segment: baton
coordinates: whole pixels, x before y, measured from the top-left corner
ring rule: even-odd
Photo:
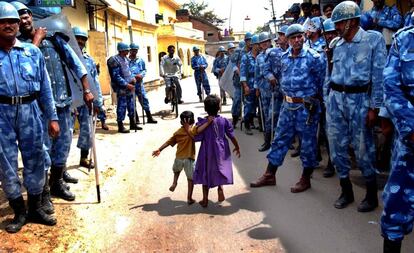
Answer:
[[[133,100],[134,106],[134,114],[133,118],[134,116],[134,122],[135,120],[134,125],[135,123],[134,127],[136,133],[137,130],[137,126],[136,128],[137,121],[137,117],[136,106],[136,94],[134,89],[133,94],[133,98],[134,102]]]
[[[272,107],[271,105],[272,110],[271,115],[271,140],[273,140],[274,130],[274,90],[272,93],[271,101]]]
[[[243,127],[243,108],[244,110],[243,105],[243,98],[244,96],[243,87],[240,87],[241,92],[240,103],[241,101],[240,106],[240,127],[242,132],[243,128],[242,130]],[[240,86],[242,86],[241,83],[242,82],[239,82]]]
[[[145,113],[143,105],[144,101],[143,100],[143,96],[142,89],[144,89],[144,87],[143,86],[139,87],[141,88],[138,98],[140,102],[142,110],[142,115],[143,125],[145,125]],[[142,81],[140,85],[144,85]]]
[[[265,135],[265,128],[263,116],[263,111],[261,99],[261,96],[258,96],[259,102],[260,117],[262,124],[263,132]]]
[[[91,151],[92,151],[90,155],[90,165],[88,169],[88,173],[90,171],[92,162],[92,157],[93,155],[93,159],[95,167],[94,166],[95,174],[95,180],[96,184],[97,196],[98,203],[100,203],[101,202],[100,191],[99,174],[97,157],[96,150],[95,138],[96,126],[96,116],[94,116],[93,111],[93,104],[92,107],[90,118],[90,123],[92,128],[91,135]]]

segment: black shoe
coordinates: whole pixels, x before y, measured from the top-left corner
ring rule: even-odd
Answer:
[[[101,128],[106,131],[110,130],[109,129],[109,128],[105,122],[106,121],[101,121]]]
[[[15,215],[12,221],[7,226],[6,224],[5,230],[9,233],[16,233],[21,230],[21,229],[26,223],[27,217],[27,213],[24,201],[22,196],[12,200],[9,200],[9,203],[14,212]]]
[[[199,99],[199,102],[203,102],[202,96],[200,95],[198,95]]]
[[[37,223],[45,225],[52,226],[56,225],[57,221],[55,217],[46,213],[45,212],[42,208],[41,201],[41,194],[35,195],[28,194],[28,213],[27,220],[28,222]]]
[[[148,110],[147,112],[146,110],[147,122],[147,123],[152,124],[157,124],[157,121],[153,119],[151,112]]]
[[[121,133],[128,133],[131,131],[125,128],[123,123],[122,121],[118,121],[118,132]]]
[[[76,184],[78,183],[78,179],[73,177],[65,170],[63,173],[63,177],[62,177],[65,182],[68,183]]]
[[[48,185],[47,187],[47,190],[45,190],[46,186],[44,189],[41,196],[41,202],[42,208],[46,214],[54,214],[55,212],[53,204],[51,200],[50,194],[50,190]]]
[[[401,248],[402,242],[400,241],[392,241],[384,238],[383,249],[383,253],[399,253],[401,252]]]
[[[328,164],[324,171],[323,172],[323,177],[328,178],[334,176],[335,172],[335,169],[332,163],[331,164],[331,160],[329,158]]]
[[[179,104],[183,104],[185,102],[183,100],[179,100],[178,103]]]
[[[368,182],[366,184],[366,196],[363,200],[358,207],[358,212],[368,212],[372,211],[378,207],[378,201],[377,190],[378,192],[376,180],[372,180],[374,181]]]
[[[75,199],[75,195],[66,188],[63,183],[63,179],[61,179],[56,182],[50,185],[50,194],[55,197],[63,199],[67,201],[74,201]]]
[[[130,130],[142,130],[142,128],[138,126],[135,122],[134,118],[132,117],[130,117]]]
[[[167,104],[170,102],[168,97],[166,96],[164,99],[164,103]]]
[[[258,150],[259,152],[263,152],[268,150],[271,146],[271,133],[265,133],[265,141],[262,145]]]
[[[354,202],[354,196],[352,188],[352,184],[349,178],[341,178],[340,181],[341,189],[342,191],[340,197],[336,200],[334,204],[335,208],[340,209],[342,209],[346,207],[353,202]]]

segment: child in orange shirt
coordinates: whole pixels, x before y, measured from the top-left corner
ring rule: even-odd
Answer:
[[[182,126],[174,132],[173,136],[168,140],[157,150],[153,151],[152,156],[155,157],[159,156],[162,150],[169,146],[173,146],[177,145],[176,157],[173,166],[174,177],[173,182],[169,189],[172,193],[176,188],[178,179],[181,172],[184,169],[187,178],[188,186],[187,203],[190,205],[196,201],[192,197],[193,190],[194,186],[192,178],[193,177],[195,157],[195,143],[193,139],[196,134],[201,132],[211,123],[211,119],[204,124],[198,127],[192,127],[195,122],[194,118],[194,114],[190,111],[185,111],[180,114],[180,122]]]

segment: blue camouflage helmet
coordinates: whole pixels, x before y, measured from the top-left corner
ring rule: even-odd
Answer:
[[[129,45],[123,42],[119,42],[117,45],[117,49],[119,52],[124,51],[129,51],[130,49]]]
[[[287,36],[285,37],[289,37],[295,34],[302,33],[302,35],[305,31],[304,27],[302,25],[298,24],[293,24],[289,26],[287,30],[285,35]]]
[[[261,32],[259,35],[259,43],[265,42],[266,41],[271,40],[271,37],[269,33],[267,32]]]
[[[253,34],[251,32],[247,32],[245,35],[244,41],[245,39],[245,41],[248,40],[252,39]]]
[[[218,52],[226,52],[226,48],[225,50],[224,46],[220,46],[218,49]]]
[[[228,42],[227,48],[228,50],[236,47],[235,46],[234,44],[230,42],[229,44]]]
[[[289,26],[288,25],[284,25],[280,27],[278,31],[278,33],[286,34],[286,32]]]
[[[16,9],[12,4],[5,2],[1,1],[0,4],[0,19],[12,19],[20,21],[20,17],[17,10]]]
[[[335,25],[330,18],[328,19],[326,19],[323,23],[324,32],[331,32],[336,31],[335,26]]]
[[[246,44],[245,41],[240,41],[238,45],[239,48],[244,48]]]
[[[198,48],[200,47],[194,46],[193,46],[192,51],[193,49],[193,52],[201,50]]]
[[[21,15],[25,13],[26,12],[32,13],[30,9],[24,4],[18,1],[14,1],[9,3],[14,6],[14,8],[18,11],[19,15]]]
[[[75,36],[78,37],[83,37],[87,39],[88,39],[88,35],[86,31],[82,30],[81,28],[76,26],[77,27],[73,27],[72,30]]]
[[[361,11],[359,7],[355,2],[351,1],[344,1],[337,5],[333,10],[331,20],[332,18],[333,23],[336,23],[342,21],[361,17]]]
[[[253,35],[251,39],[251,43],[252,45],[260,43],[259,42],[259,35],[255,34],[256,35]]]
[[[300,13],[301,9],[300,11],[300,5],[297,3],[296,3],[292,5],[289,10],[291,13]]]
[[[130,49],[133,50],[134,49],[135,50],[139,50],[139,45],[135,43],[131,43],[130,45]]]

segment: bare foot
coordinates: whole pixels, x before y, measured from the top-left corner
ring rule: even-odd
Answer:
[[[222,188],[218,188],[218,200],[219,202],[223,202],[225,199],[224,193]]]
[[[187,202],[188,205],[191,205],[196,202],[195,201],[194,199],[188,199]]]
[[[202,200],[198,202],[200,203],[199,204],[204,208],[206,208],[208,205],[208,200]]]
[[[173,183],[170,187],[169,189],[171,192],[175,192],[174,191],[176,187],[178,185]]]

